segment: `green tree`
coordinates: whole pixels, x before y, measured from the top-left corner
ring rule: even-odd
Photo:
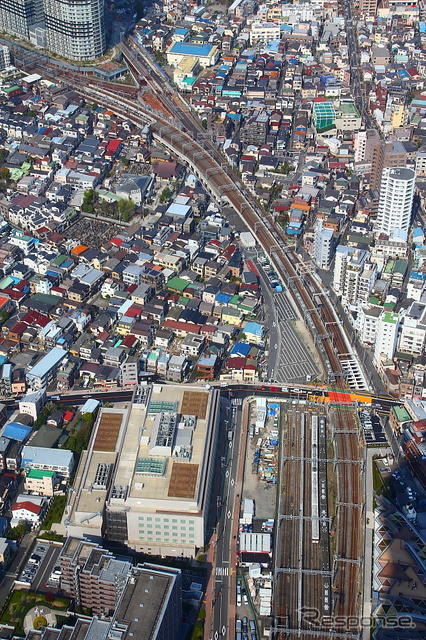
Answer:
[[[6,537],[9,539],[15,540],[19,540],[26,534],[29,529],[29,525],[25,520],[14,527],[9,528],[9,529],[6,533]]]
[[[118,208],[119,216],[122,221],[127,222],[132,218],[135,212],[136,207],[135,203],[131,200],[127,200],[123,199],[118,202]]]
[[[160,203],[164,203],[171,199],[172,194],[172,190],[169,187],[165,187],[160,196]]]
[[[10,170],[6,167],[1,167],[0,170],[0,179],[8,182],[10,179]]]
[[[94,189],[89,189],[84,192],[83,201],[84,204],[94,204],[95,200],[95,193]]]

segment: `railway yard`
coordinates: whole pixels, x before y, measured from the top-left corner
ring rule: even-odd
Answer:
[[[362,451],[359,442],[355,416],[351,410],[331,407],[326,414],[317,407],[304,411],[302,406],[287,405],[286,417],[282,443],[277,530],[275,556],[275,629],[277,638],[284,640],[294,637],[307,638],[357,638],[359,630],[351,619],[359,614],[362,564],[363,496],[361,486]],[[337,615],[347,622],[336,621]]]

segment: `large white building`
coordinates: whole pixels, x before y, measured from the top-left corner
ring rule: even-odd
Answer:
[[[104,9],[104,0],[63,0],[43,0],[47,48],[56,53],[68,59],[80,61],[90,60],[100,57],[104,53],[106,45],[105,36]]]
[[[106,47],[105,33],[104,0],[0,0],[0,30],[27,40],[47,48],[54,53],[71,60],[80,61],[88,61],[98,58],[103,55]]]
[[[75,479],[75,489],[65,510],[64,525],[69,535],[105,538],[140,552],[156,555],[193,557],[206,541],[206,528],[213,475],[218,466],[215,455],[219,416],[219,392],[215,389],[208,391],[199,387],[154,385],[143,388],[141,395],[136,393],[136,402],[125,409],[102,409],[95,425],[89,450],[82,455]]]
[[[377,365],[383,360],[389,360],[393,357],[397,344],[399,324],[399,315],[393,312],[385,311],[380,316],[377,326],[377,333],[374,352],[374,360]]]
[[[366,345],[374,345],[376,341],[378,324],[382,309],[377,306],[361,306],[357,314],[356,323],[356,328],[361,342]]]
[[[388,167],[383,169],[380,190],[380,195],[376,225],[376,231],[384,233],[391,237],[396,232],[401,232],[405,239],[407,235],[411,221],[416,174],[412,169],[404,167],[398,167],[390,168]]]
[[[43,13],[42,0],[1,0],[0,5],[0,30],[15,36],[25,39],[29,39],[29,31],[32,26],[42,21],[43,17]]]

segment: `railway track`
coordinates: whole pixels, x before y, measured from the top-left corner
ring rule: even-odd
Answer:
[[[337,482],[338,492],[336,538],[336,556],[333,587],[335,601],[334,608],[336,616],[343,616],[348,619],[359,616],[362,572],[363,538],[362,532],[364,528],[363,517],[363,509],[364,503],[361,483],[360,462],[362,458],[362,452],[359,439],[355,415],[350,411],[337,407],[335,411],[335,429],[334,440],[337,458],[344,460],[353,460],[354,464],[337,464]],[[335,433],[341,430],[345,433]]]
[[[326,478],[322,462],[326,457],[325,426],[322,432],[319,426],[318,416],[310,413],[301,413],[297,410],[291,409],[287,411],[287,433],[283,443],[283,463],[281,474],[279,512],[281,516],[277,539],[277,546],[275,559],[276,575],[276,639],[286,640],[297,633],[299,638],[306,638],[316,630],[321,638],[329,632],[322,622],[322,617],[331,614],[331,578],[329,540],[327,520],[328,512],[319,512],[323,521],[318,520],[317,511],[314,505],[320,505],[323,511],[327,503],[319,497],[318,502],[312,499],[312,493]],[[307,610],[318,611],[317,620],[305,616]],[[318,484],[314,481],[318,470]],[[314,522],[320,525],[317,532]]]

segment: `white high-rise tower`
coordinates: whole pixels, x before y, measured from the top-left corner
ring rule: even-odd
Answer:
[[[379,205],[377,219],[375,227],[377,232],[383,232],[391,237],[397,231],[401,231],[407,236],[411,220],[415,185],[415,172],[411,169],[404,167],[395,167],[391,168],[384,168],[381,181]]]
[[[48,49],[70,60],[87,61],[100,57],[105,52],[105,35],[104,0],[43,0],[44,20],[46,31],[46,43]]]

